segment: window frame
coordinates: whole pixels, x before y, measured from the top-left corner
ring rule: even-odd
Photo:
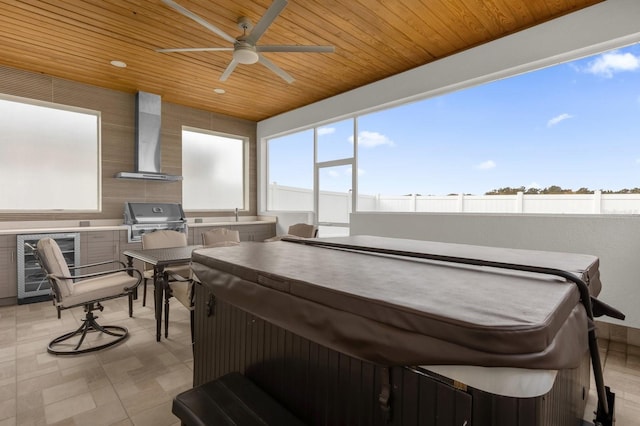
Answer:
[[[516,207],[513,211],[507,210],[494,211],[489,209],[480,211],[472,209],[462,210],[464,194],[435,195],[434,198],[453,198],[458,209],[434,210],[416,210],[418,194],[412,194],[392,197],[403,198],[414,207],[407,209],[397,210],[389,209],[375,210],[361,209],[359,205],[361,194],[357,170],[357,166],[360,161],[360,147],[358,143],[360,121],[371,114],[388,112],[417,102],[437,100],[463,91],[470,90],[512,79],[517,79],[524,75],[532,75],[552,67],[571,66],[577,62],[587,59],[594,60],[602,55],[640,44],[640,42],[634,42],[611,48],[603,48],[593,52],[588,56],[559,60],[546,67],[538,67],[530,69],[522,73],[513,73],[500,78],[484,80],[465,85],[457,90],[439,91],[423,97],[401,101],[394,103],[352,113],[332,119],[321,121],[294,129],[290,132],[285,131],[273,136],[265,136],[266,158],[270,159],[269,142],[275,138],[280,138],[292,134],[310,130],[314,131],[314,146],[316,150],[314,166],[316,170],[314,178],[314,213],[318,213],[319,200],[318,177],[317,169],[339,165],[347,164],[348,159],[338,159],[330,161],[318,162],[318,129],[348,120],[354,120],[354,149],[352,174],[353,182],[352,207],[351,212],[356,213],[373,211],[383,213],[400,211],[410,213],[416,212],[421,213],[482,214],[511,214],[515,215],[524,213],[548,215],[574,213],[569,211],[557,211],[543,212],[537,211],[523,212],[522,201],[514,198]],[[579,212],[575,214],[624,214],[627,212],[615,213],[608,212],[602,213],[598,210],[592,211]],[[267,202],[263,208],[268,212],[277,212],[281,210],[273,210]],[[476,197],[496,197],[490,201],[495,201],[498,197],[479,193]],[[271,163],[267,161],[267,176],[269,176]],[[598,199],[601,195],[595,194],[594,200]],[[446,200],[446,204],[451,204],[451,200]],[[519,193],[520,199],[523,194]]]
[[[183,125],[181,128],[181,142],[184,131],[231,139],[235,139],[242,142],[242,200],[243,204],[242,208],[238,208],[238,211],[246,212],[249,211],[250,205],[249,195],[250,189],[249,163],[250,137],[208,129],[204,129],[192,126]],[[233,208],[221,208],[217,209],[213,208],[205,209],[200,208],[194,209],[187,208],[184,204],[184,179],[182,182],[182,201],[184,212],[195,213],[228,212],[236,210]],[[182,141],[181,153],[184,157],[184,144]],[[182,174],[184,175],[184,166]]]
[[[17,96],[0,93],[0,100],[23,104],[32,106],[52,109],[57,111],[70,112],[95,117],[96,133],[95,147],[96,149],[96,158],[91,161],[95,161],[96,184],[95,193],[91,194],[95,201],[95,208],[86,209],[70,208],[34,208],[30,209],[18,208],[4,208],[0,207],[0,213],[22,213],[29,214],[52,213],[67,215],[67,214],[88,213],[102,213],[102,186],[103,182],[102,175],[102,115],[101,111],[47,101]],[[26,166],[27,162],[20,158],[21,164]],[[0,166],[4,164],[0,158]],[[63,168],[68,168],[68,165]]]

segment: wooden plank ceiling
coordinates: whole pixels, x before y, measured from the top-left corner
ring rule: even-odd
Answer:
[[[175,53],[158,53],[155,49],[185,47],[231,47],[231,43],[158,0],[0,0],[0,64],[126,92],[145,91],[160,94],[166,101],[251,120],[258,121],[393,75],[518,31],[596,3],[601,0],[291,0],[260,39],[257,45],[334,45],[336,53],[262,53],[270,60],[296,79],[290,85],[261,64],[238,65],[226,82],[218,80],[232,58],[231,51]],[[273,0],[175,0],[182,6],[234,37],[242,34],[236,23],[239,16],[249,17],[255,25],[270,6]],[[110,65],[111,60],[123,61],[129,66],[121,69]],[[215,94],[214,88],[225,89],[225,94]]]

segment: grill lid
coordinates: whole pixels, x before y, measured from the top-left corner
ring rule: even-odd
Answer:
[[[130,225],[136,224],[153,223],[186,222],[185,214],[180,203],[152,203],[126,202],[124,212],[124,223]]]

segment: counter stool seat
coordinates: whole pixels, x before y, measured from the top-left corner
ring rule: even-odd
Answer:
[[[263,426],[267,425],[280,426],[304,426],[304,424],[269,395],[261,389],[249,379],[239,373],[229,373],[215,380],[193,388],[178,395],[173,400],[172,411],[181,421],[184,426]]]

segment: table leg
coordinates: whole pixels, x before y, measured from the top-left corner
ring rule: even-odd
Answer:
[[[154,305],[156,324],[156,340],[159,342],[161,339],[161,326],[163,303],[164,288],[165,284],[164,279],[164,267],[154,267]]]
[[[168,275],[166,272],[164,275],[164,304],[165,302],[164,310],[165,332],[165,338],[168,338],[168,334],[169,312],[169,300],[171,296],[171,290],[168,283]]]

